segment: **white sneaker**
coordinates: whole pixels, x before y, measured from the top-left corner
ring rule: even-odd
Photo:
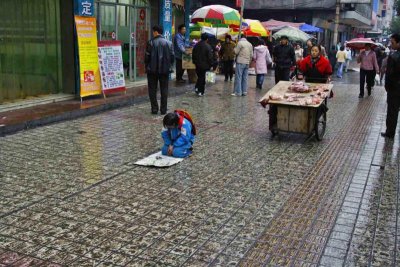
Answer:
[[[236,95],[235,93],[232,93],[231,96],[238,96],[240,95]]]

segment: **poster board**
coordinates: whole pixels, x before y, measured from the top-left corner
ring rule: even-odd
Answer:
[[[121,91],[126,91],[123,64],[121,42],[119,41],[98,41],[98,54],[100,69],[101,81],[102,89],[104,94]]]
[[[194,69],[196,68],[192,61],[192,56],[193,48],[187,48],[185,49],[187,53],[186,56],[184,53],[182,56],[182,69]]]
[[[161,151],[160,151],[149,156],[134,163],[135,165],[148,166],[152,166],[161,168],[164,167],[169,167],[174,165],[183,161],[183,158],[176,158],[168,156],[162,155]]]
[[[80,98],[88,96],[101,94],[101,87],[99,66],[98,57],[97,35],[96,28],[96,18],[92,17],[75,16],[75,21],[78,44],[79,58],[80,80]]]

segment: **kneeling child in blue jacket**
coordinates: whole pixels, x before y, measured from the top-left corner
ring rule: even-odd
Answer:
[[[174,157],[181,158],[189,157],[192,153],[192,146],[194,142],[195,137],[192,131],[192,125],[190,121],[182,116],[176,113],[167,113],[163,119],[163,124],[164,128],[161,134],[164,141],[164,145],[162,148],[162,154]]]

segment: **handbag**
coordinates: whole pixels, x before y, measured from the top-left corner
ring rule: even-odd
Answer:
[[[207,71],[206,74],[206,82],[209,83],[215,83],[216,77],[216,76],[215,72],[209,71]]]

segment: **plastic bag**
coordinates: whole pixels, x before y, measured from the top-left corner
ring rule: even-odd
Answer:
[[[216,76],[215,72],[209,71],[207,71],[206,74],[206,82],[209,83],[215,83],[216,77]]]

